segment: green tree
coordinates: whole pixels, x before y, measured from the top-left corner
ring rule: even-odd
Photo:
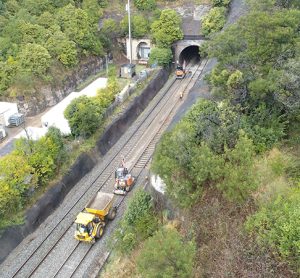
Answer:
[[[155,9],[156,5],[156,0],[134,0],[134,5],[140,10],[145,10],[149,11]]]
[[[225,24],[226,20],[226,8],[224,7],[214,7],[216,8],[212,8],[207,15],[203,18],[201,28],[202,26],[201,30],[204,35],[208,35],[214,33],[215,33],[221,30]]]
[[[102,46],[99,41],[94,34],[93,34],[88,15],[86,11],[78,8],[70,4],[58,10],[57,18],[60,26],[62,30],[67,36],[69,40],[73,40],[76,44],[78,46],[84,50],[84,54],[90,53],[95,54],[102,54]]]
[[[37,20],[37,21],[39,25],[44,27],[48,29],[49,27],[49,30],[52,26],[56,26],[55,25],[59,28],[59,26],[57,25],[57,21],[54,15],[55,14],[50,13],[49,11],[45,11],[45,12],[41,14]]]
[[[254,192],[257,187],[257,184],[255,180],[254,169],[253,165],[254,163],[255,150],[252,141],[245,136],[244,132],[240,132],[239,138],[234,148],[225,150],[224,159],[226,162],[223,169],[223,177],[221,182],[216,186],[223,191],[225,196],[229,199],[238,202],[242,202],[249,198],[250,193]]]
[[[52,57],[56,57],[61,63],[67,67],[71,67],[77,64],[78,62],[76,44],[72,41],[67,38],[65,34],[60,31],[59,31],[55,33],[47,40],[46,46],[49,52],[52,56]]]
[[[103,11],[99,4],[99,1],[97,0],[83,0],[82,3],[82,9],[86,11],[88,15],[90,20],[95,24],[97,24],[100,18],[103,14]]]
[[[43,12],[51,9],[51,1],[47,0],[23,0],[22,6],[32,14],[38,16],[42,14]]]
[[[27,162],[26,158],[21,155],[10,154],[0,158],[0,164],[1,180],[9,186],[9,192],[13,192],[15,190],[21,196],[25,194],[29,187],[36,187],[36,178],[32,174],[34,170],[31,165]],[[28,180],[30,177],[30,183]]]
[[[14,152],[22,157],[26,158],[27,162],[32,168],[34,173],[37,177],[39,185],[43,185],[52,177],[54,173],[57,168],[57,159],[59,155],[61,150],[61,146],[56,144],[56,140],[49,135],[47,135],[36,141],[29,139],[22,138],[17,140]]]
[[[22,207],[22,200],[19,191],[10,187],[6,182],[0,179],[0,229],[6,227],[11,223],[11,221],[13,214],[19,211]]]
[[[150,29],[148,19],[141,15],[136,15],[132,17],[131,26],[132,36],[135,38],[139,38],[143,37],[147,35]],[[121,22],[120,21],[120,26],[122,29],[123,34],[128,34],[128,16],[125,16]]]
[[[119,241],[116,244],[116,248],[122,253],[126,253],[136,247],[137,244],[146,238],[152,235],[157,228],[158,224],[157,219],[155,218],[153,205],[150,195],[144,191],[140,189],[134,195],[130,201],[127,208],[119,227],[113,236]]]
[[[153,277],[157,278],[192,277],[193,266],[195,255],[195,246],[194,242],[185,240],[182,237],[176,230],[172,229],[163,228],[145,242],[144,246],[137,258],[137,264],[139,273],[144,277],[149,278]]]
[[[154,41],[154,42],[158,48],[167,48],[171,46],[173,42],[174,42],[183,38],[183,33],[181,29],[181,20],[179,16],[176,12],[175,10],[171,10],[167,9],[168,10],[163,10],[160,16],[159,20],[154,21],[151,26],[151,34]]]
[[[106,88],[99,89],[97,92],[97,95],[95,99],[96,103],[102,108],[104,109],[106,108],[114,101],[116,94],[120,92],[120,87],[117,80],[115,76],[110,76],[108,80],[108,83]]]
[[[86,138],[91,136],[96,130],[99,126],[101,122],[102,118],[102,110],[96,103],[93,99],[85,96],[81,96],[81,97],[74,99],[65,110],[64,114],[70,125],[71,131],[74,136],[82,136]]]
[[[102,25],[101,32],[107,36],[111,39],[115,38],[116,37],[120,34],[120,28],[118,24],[114,19],[110,18],[103,20]]]
[[[18,58],[22,71],[29,71],[37,75],[45,75],[45,74],[51,63],[51,57],[46,48],[38,44],[32,44],[30,43],[25,45],[23,49],[20,52]]]
[[[166,184],[167,195],[174,199],[181,207],[189,207],[197,201],[203,192],[203,185],[212,182],[220,177],[220,170],[223,163],[222,157],[220,157],[213,153],[209,147],[204,142],[198,143],[195,139],[195,130],[187,120],[184,120],[176,126],[172,132],[165,134],[159,144],[155,153],[152,165],[152,170],[162,178]]]
[[[150,54],[149,60],[149,64],[154,64],[156,63],[161,66],[168,66],[170,63],[173,57],[171,49],[167,48],[152,48]]]

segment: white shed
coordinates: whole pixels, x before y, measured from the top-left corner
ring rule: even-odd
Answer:
[[[9,125],[9,121],[8,121],[10,116],[16,113],[18,113],[18,110],[17,103],[1,102],[0,103],[0,125],[7,126]]]

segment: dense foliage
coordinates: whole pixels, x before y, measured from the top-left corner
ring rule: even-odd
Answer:
[[[103,53],[102,46],[97,35],[97,22],[102,13],[103,1],[91,0],[74,1],[70,0],[60,1],[55,1],[45,0],[41,1],[21,0],[18,1],[12,0],[2,1],[0,7],[0,65],[1,69],[0,78],[0,96],[7,96],[24,95],[23,86],[28,90],[40,82],[48,82],[55,78],[53,69],[61,67],[65,69],[74,67],[78,63],[81,58],[91,55],[98,55]]]
[[[286,261],[299,272],[299,174],[299,159],[297,155],[292,159],[287,155],[281,155],[273,146],[280,146],[286,142],[293,142],[292,153],[299,149],[299,129],[294,127],[299,126],[300,97],[299,68],[299,43],[300,11],[292,8],[297,7],[297,1],[274,1],[250,1],[253,9],[235,25],[229,27],[218,34],[203,49],[211,57],[217,58],[217,64],[207,78],[217,102],[204,100],[198,102],[177,126],[165,135],[158,146],[153,163],[153,170],[162,177],[166,184],[167,194],[178,204],[185,207],[193,205],[210,188],[214,188],[222,193],[225,198],[233,202],[240,207],[246,200],[248,205],[252,203],[257,212],[248,218],[246,228],[257,242],[271,252],[276,252],[278,257]],[[268,156],[268,167],[265,161],[264,155]],[[218,6],[219,1],[215,1],[214,5]],[[283,148],[288,153],[289,148]]]
[[[149,20],[142,15],[133,15],[131,19],[131,29],[132,37],[135,38],[140,38],[147,37],[148,33],[149,35],[150,28],[150,24]],[[126,16],[121,20],[120,25],[120,26],[123,35],[128,35],[128,17]]]
[[[180,277],[185,278],[192,277],[193,269],[193,264],[195,253],[195,245],[193,241],[184,240],[182,236],[174,229],[168,228],[163,228],[156,232],[153,236],[146,240],[144,246],[137,259],[138,270],[142,277],[153,278],[167,278]]]
[[[156,6],[156,0],[134,0],[134,5],[140,10],[153,10]]]
[[[127,209],[118,229],[116,231],[114,237],[117,240],[116,247],[122,254],[125,254],[132,250],[143,240],[147,238],[153,234],[156,230],[158,226],[158,222],[155,216],[151,196],[147,193],[142,190],[138,190],[134,195],[130,201]]]
[[[163,178],[167,186],[167,193],[180,204],[185,207],[190,206],[196,202],[201,195],[205,185],[215,185],[224,192],[229,199],[242,202],[247,199],[252,191],[256,189],[256,184],[254,180],[254,171],[252,165],[255,152],[255,145],[240,128],[238,121],[238,113],[234,110],[235,108],[225,103],[218,105],[213,102],[204,100],[197,103],[180,123],[170,132],[165,135],[158,146],[153,165],[153,170]]]
[[[169,48],[174,41],[178,40],[183,38],[183,33],[181,29],[181,19],[175,10],[166,9],[161,12],[160,18],[152,23],[151,28],[151,32],[153,40],[155,44],[158,48]]]
[[[263,204],[259,211],[247,221],[247,229],[253,233],[263,245],[273,248],[280,256],[300,266],[300,235],[300,192],[299,187],[290,191],[286,194],[280,194],[274,201]]]
[[[202,21],[201,30],[204,35],[208,35],[220,31],[223,27],[226,21],[226,8],[224,7],[213,7],[209,12],[203,19]]]
[[[29,139],[19,139],[16,143],[15,150],[10,154],[0,158],[0,171],[1,175],[0,184],[0,196],[1,200],[0,213],[0,228],[10,224],[10,221],[15,221],[16,213],[20,212],[29,199],[36,188],[45,185],[48,180],[52,178],[65,158],[65,151],[62,136],[59,130],[51,127],[45,136],[36,141]]]
[[[156,64],[162,66],[166,66],[170,64],[173,56],[170,48],[152,48],[150,53],[149,62],[150,65]]]

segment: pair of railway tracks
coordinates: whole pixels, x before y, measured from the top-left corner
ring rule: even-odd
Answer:
[[[176,80],[172,81],[170,87],[165,94],[159,95],[154,106],[143,113],[135,123],[130,135],[114,154],[112,154],[111,158],[102,168],[102,170],[93,180],[66,211],[59,221],[53,227],[48,230],[46,235],[37,247],[33,249],[30,255],[6,277],[73,277],[80,276],[80,270],[84,262],[88,260],[89,254],[101,244],[101,240],[94,245],[89,245],[78,242],[73,239],[73,224],[74,216],[68,217],[67,226],[54,240],[50,239],[52,234],[69,215],[72,210],[77,208],[79,201],[86,198],[90,199],[90,196],[100,190],[111,192],[113,183],[112,174],[120,161],[119,157],[124,156],[130,165],[128,167],[135,176],[140,177],[144,168],[152,157],[156,144],[159,140],[163,131],[166,129],[180,104],[179,95],[177,92],[179,86],[187,92],[193,85],[193,80],[198,79],[207,61],[202,61],[201,65],[194,67],[192,77],[180,81]],[[126,197],[118,197],[118,202],[117,207],[121,207]],[[68,245],[68,251],[65,255],[61,251]],[[48,262],[50,257],[54,257],[54,262]],[[51,245],[47,248],[46,243],[51,241]],[[47,249],[46,252],[39,252],[43,249]],[[80,210],[77,209],[76,215]]]

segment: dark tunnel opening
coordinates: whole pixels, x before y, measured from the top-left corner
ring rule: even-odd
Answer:
[[[193,45],[187,47],[180,53],[179,60],[179,64],[181,65],[185,64],[186,65],[191,64],[195,64],[199,62],[200,61],[199,46]]]

